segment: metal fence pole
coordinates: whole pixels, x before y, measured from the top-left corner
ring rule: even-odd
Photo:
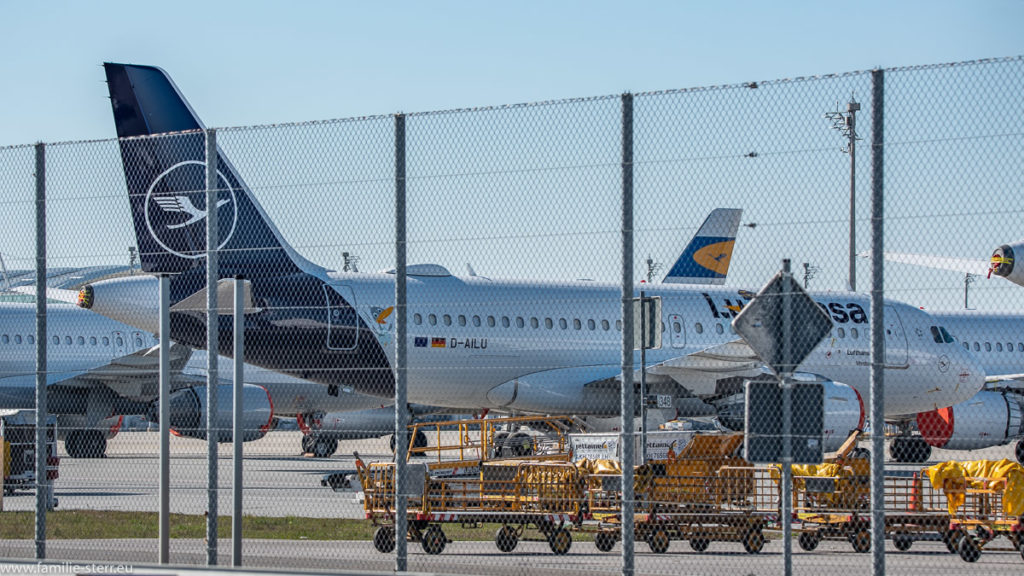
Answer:
[[[36,213],[36,305],[36,387],[35,398],[36,412],[35,423],[36,427],[35,450],[36,497],[35,520],[35,559],[46,559],[46,512],[48,508],[47,469],[47,369],[46,265],[46,194],[45,143],[36,143],[35,150]]]
[[[233,329],[234,348],[233,367],[233,427],[232,431],[233,453],[233,503],[231,527],[232,541],[232,566],[242,566],[242,536],[243,466],[244,431],[242,426],[244,405],[243,398],[244,372],[243,362],[244,356],[244,306],[243,302],[244,280],[242,276],[237,275],[234,282]]]
[[[884,372],[885,353],[884,332],[884,258],[884,203],[883,162],[884,80],[883,71],[879,69],[872,72],[872,197],[871,206],[872,240],[871,335],[871,371],[870,380],[872,445],[871,472],[872,548],[875,576],[881,576],[885,573],[884,538]]]
[[[406,262],[406,163],[405,114],[396,114],[395,119],[395,249],[396,261],[395,294],[396,329],[395,348],[395,470],[396,477],[395,528],[396,550],[395,569],[398,573],[407,571],[407,496],[405,492],[406,478],[406,456],[408,449],[407,429],[409,422],[407,407],[407,326],[406,311],[407,307]]]
[[[632,576],[634,572],[634,448],[634,397],[633,270],[633,94],[627,93],[622,95],[622,217],[621,229],[622,277],[621,295],[622,341],[621,359],[622,365],[621,402],[622,496],[621,510],[622,516],[622,576]]]
[[[170,364],[170,300],[169,277],[162,274],[159,278],[159,326],[158,330],[159,342],[159,471],[159,564],[169,564],[170,515],[170,453],[169,449],[170,427],[170,391],[171,387]]]
[[[783,571],[786,576],[791,576],[793,572],[792,561],[792,466],[793,462],[792,425],[792,400],[793,384],[792,377],[794,366],[792,347],[793,328],[792,323],[792,295],[794,288],[794,283],[791,273],[791,259],[783,259],[783,266],[782,270],[786,283],[782,293],[783,321],[782,332],[783,362],[786,366],[785,371],[778,376],[781,389],[781,448],[782,452],[781,465],[780,521],[782,528],[783,550]]]
[[[207,412],[206,429],[208,446],[207,461],[208,468],[207,549],[207,565],[217,565],[217,545],[218,503],[217,499],[218,477],[217,460],[219,435],[216,425],[218,411],[217,400],[218,376],[219,326],[217,294],[217,282],[219,278],[217,249],[219,245],[218,221],[216,209],[218,192],[216,130],[209,128],[206,132],[206,203],[208,216],[206,220],[207,286],[206,302],[207,308],[207,348],[208,352],[207,379]]]

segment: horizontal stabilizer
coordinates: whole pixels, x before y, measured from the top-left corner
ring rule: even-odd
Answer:
[[[234,311],[234,279],[220,279],[217,285],[217,311],[219,315],[232,315]],[[207,306],[207,290],[203,288],[172,306],[171,310],[175,312],[194,311],[206,312]],[[252,305],[251,281],[243,280],[243,314],[253,314],[263,310]]]

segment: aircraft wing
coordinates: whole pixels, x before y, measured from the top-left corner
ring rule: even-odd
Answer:
[[[886,261],[915,265],[930,268],[984,276],[988,276],[989,264],[987,260],[979,259],[959,258],[920,254],[889,252],[884,252],[883,256]],[[865,258],[870,258],[870,251],[860,254]]]

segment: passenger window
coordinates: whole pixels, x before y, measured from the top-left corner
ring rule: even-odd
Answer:
[[[545,318],[545,326],[548,330],[553,328],[553,320],[550,318]]]
[[[721,323],[716,323],[715,327],[716,331],[716,333],[720,334],[724,334],[724,329]]]
[[[71,345],[72,343],[72,337],[70,336],[66,336],[65,339],[65,344],[67,345]]]
[[[588,319],[587,325],[589,330],[594,331],[596,328],[596,324],[594,320],[592,319]]]
[[[845,330],[843,327],[839,327],[838,326],[837,331],[838,338],[842,339],[845,338]]]
[[[1012,352],[1013,350],[1013,346],[1012,342],[1007,342],[1006,344],[1006,348],[1007,352]]]
[[[0,339],[4,345],[5,344],[9,344],[9,339],[10,341],[9,335],[5,334],[4,333]]]
[[[429,314],[428,317],[428,321],[429,325],[434,326],[437,322],[437,318],[435,314]]]
[[[476,315],[475,314],[472,318],[472,322],[474,327],[480,327],[481,325],[481,321],[480,316]]]
[[[857,328],[851,328],[850,331],[851,338],[856,339],[859,337],[859,332]]]
[[[622,329],[622,323],[621,318],[620,320],[616,320],[615,325],[616,331],[621,331]]]
[[[445,326],[451,326],[452,320],[450,315],[446,314],[444,315],[443,316],[443,322]]]
[[[467,322],[465,315],[460,314],[458,317],[458,325],[461,326],[466,326]]]
[[[103,337],[102,340],[103,346],[109,346],[110,342],[109,338],[107,337]]]
[[[976,352],[980,351],[980,345],[978,342],[974,342],[974,351]]]
[[[15,335],[14,338],[15,344],[22,344],[22,336],[20,335]]]
[[[674,320],[673,325],[673,331],[676,335],[681,333],[681,326],[680,322]]]
[[[94,346],[97,345],[97,341],[96,337],[92,336],[94,337],[90,337],[90,345]]]
[[[525,322],[523,318],[521,317],[516,317],[516,326],[521,329],[525,327]]]
[[[610,323],[605,319],[604,318],[601,322],[602,329],[607,332],[610,328]]]
[[[534,317],[531,317],[530,322],[531,328],[535,329],[539,328],[539,322],[538,318]]]
[[[495,321],[495,317],[493,316],[488,316],[487,319],[487,326],[490,327],[494,327],[496,323]]]
[[[414,324],[418,325],[422,324],[422,318],[421,314],[417,313],[415,313],[413,317],[414,323]]]
[[[1024,352],[1024,343],[1020,342],[1019,342],[1017,346],[1018,353],[1019,352]]]
[[[52,339],[53,344],[55,345],[59,345],[60,343],[60,337],[58,336],[53,336]]]
[[[987,352],[991,352],[992,350],[992,348],[991,343],[987,342],[984,343],[985,351]]]
[[[77,336],[77,344],[79,345],[83,345],[85,344],[85,340],[83,336],[79,336],[78,338]],[[139,341],[138,344],[141,345],[141,341]]]
[[[501,323],[504,328],[509,328],[510,326],[510,320],[507,316],[503,316],[501,319]]]
[[[567,329],[568,325],[567,320],[564,318],[560,318],[559,321],[559,327],[564,330]]]
[[[27,343],[31,345],[35,343],[35,339],[33,335],[28,335],[27,338]]]
[[[582,322],[578,319],[574,319],[573,321],[573,325],[575,330],[581,330],[582,326]]]
[[[695,331],[698,335],[703,333],[703,328],[702,324],[698,322],[698,323],[695,324]]]
[[[1002,352],[1003,350],[1003,348],[1002,343],[998,342],[996,344],[996,351],[998,352]]]

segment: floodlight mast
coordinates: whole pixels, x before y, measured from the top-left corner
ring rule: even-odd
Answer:
[[[850,161],[849,224],[848,282],[850,291],[856,291],[855,242],[855,222],[856,210],[855,206],[856,188],[855,168],[856,164],[855,147],[856,141],[862,139],[857,136],[856,129],[856,112],[861,109],[860,103],[856,102],[851,93],[851,98],[848,104],[846,113],[839,111],[839,105],[837,101],[836,112],[825,112],[825,117],[832,121],[832,127],[841,133],[847,140],[847,145],[840,150],[845,153],[849,153]]]

